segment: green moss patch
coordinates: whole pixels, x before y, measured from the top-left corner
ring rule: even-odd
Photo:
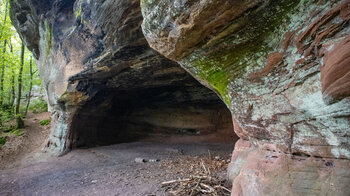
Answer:
[[[46,38],[45,36],[46,40],[46,55],[49,55],[52,48],[52,43],[53,33],[51,29],[48,21],[45,21],[45,28]]]
[[[293,1],[283,0],[285,1],[272,2],[267,6],[262,9],[254,10],[250,15],[239,18],[226,30],[231,33],[219,34],[213,38],[206,44],[208,40],[204,42],[199,50],[186,58],[184,66],[191,70],[196,70],[195,74],[202,79],[208,82],[221,96],[228,105],[229,99],[227,87],[229,83],[237,78],[241,78],[246,73],[254,67],[262,67],[269,53],[275,50],[281,41],[284,31],[281,31],[281,28],[285,29],[288,27],[280,27],[289,20],[289,16],[297,6],[300,1]]]

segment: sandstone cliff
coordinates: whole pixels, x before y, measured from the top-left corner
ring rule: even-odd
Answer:
[[[165,56],[180,63],[183,67],[206,85],[218,92],[231,110],[235,131],[241,139],[236,145],[229,174],[234,181],[234,192],[246,195],[280,195],[282,190],[287,195],[340,195],[349,193],[349,161],[350,156],[349,135],[350,128],[349,75],[349,38],[350,1],[261,1],[257,0],[243,1],[141,1],[142,12],[144,17],[143,31],[151,47],[155,49]]]
[[[215,93],[204,87],[176,63],[167,59],[149,47],[141,29],[142,15],[139,1],[56,1],[52,2],[46,1],[19,0],[11,2],[11,17],[15,26],[28,47],[36,56],[40,74],[47,94],[48,105],[53,113],[53,125],[52,132],[44,150],[59,155],[63,154],[74,147],[99,145],[136,140],[150,134],[157,135],[165,132],[171,134],[182,130],[209,134],[215,131],[221,131],[225,135],[232,135],[233,131],[230,114],[225,105]]]
[[[344,0],[297,0],[266,1],[260,0],[140,0],[104,0],[57,0],[52,2],[41,0],[12,0],[11,5],[11,18],[23,40],[36,57],[42,79],[47,92],[48,102],[53,112],[54,125],[46,150],[58,154],[64,153],[72,147],[94,143],[115,142],[120,138],[131,139],[143,136],[138,130],[146,125],[149,131],[156,132],[162,128],[179,129],[185,123],[186,128],[208,132],[220,130],[224,133],[231,130],[229,125],[231,116],[235,132],[240,138],[233,153],[229,174],[233,182],[233,195],[319,195],[345,195],[349,193],[350,173],[350,66],[350,0]],[[225,103],[231,113],[227,112],[221,100]],[[139,116],[150,116],[147,120]],[[164,113],[169,116],[164,121]],[[190,120],[183,116],[191,116]]]

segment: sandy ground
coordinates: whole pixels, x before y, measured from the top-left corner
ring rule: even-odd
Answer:
[[[23,132],[25,133],[19,146],[3,155],[1,162],[0,179],[0,195],[124,195],[136,196],[155,195],[171,195],[168,188],[160,184],[165,181],[187,178],[192,175],[199,175],[204,168],[211,168],[210,164],[215,164],[211,172],[214,177],[220,180],[220,185],[230,188],[226,178],[227,161],[233,149],[233,143],[212,143],[208,144],[149,142],[138,142],[117,144],[108,146],[74,150],[63,157],[51,157],[40,152],[43,142],[48,134],[48,127],[38,126],[40,119],[46,119],[49,113],[37,115],[32,114],[26,120],[27,127]],[[134,158],[158,159],[158,162],[137,163]],[[229,195],[228,192],[223,191],[220,195]]]
[[[0,151],[0,169],[15,167],[33,161],[40,153],[45,141],[48,136],[50,132],[50,125],[43,126],[39,125],[40,121],[44,120],[49,119],[51,114],[49,112],[37,114],[31,113],[33,112],[28,112],[27,118],[24,119],[25,123],[25,128],[20,131],[24,134],[21,136],[17,136],[10,133],[7,133],[8,136],[7,141]]]

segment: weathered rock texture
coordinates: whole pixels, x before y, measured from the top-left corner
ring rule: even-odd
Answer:
[[[12,21],[28,47],[36,56],[42,78],[47,91],[49,104],[54,112],[54,126],[46,148],[59,153],[76,146],[85,146],[143,138],[146,132],[155,135],[168,131],[210,134],[217,130],[226,135],[230,130],[231,117],[216,95],[220,96],[230,110],[235,131],[240,138],[233,155],[229,173],[233,181],[233,195],[343,195],[349,194],[350,176],[349,172],[350,146],[350,76],[349,62],[350,36],[350,0],[322,0],[151,0],[78,0],[74,1],[66,0],[47,1],[41,0],[11,0]],[[196,78],[201,84],[192,78],[189,74]]]
[[[99,145],[137,140],[146,137],[163,135],[170,136],[174,134],[202,135],[210,135],[217,132],[232,140],[235,136],[230,113],[226,106],[215,93],[202,85],[176,63],[167,59],[149,47],[141,29],[142,15],[139,0],[120,0],[116,1],[94,0],[58,0],[54,1],[38,0],[12,0],[11,5],[11,17],[15,26],[28,47],[35,55],[39,69],[47,94],[48,103],[53,114],[53,123],[52,132],[46,146],[45,150],[59,155],[74,147]]]
[[[144,34],[151,47],[155,49],[168,58],[176,61],[205,85],[219,93],[230,109],[233,116],[235,131],[241,139],[235,150],[229,174],[234,181],[233,195],[280,195],[283,191],[283,195],[347,195],[350,191],[348,187],[350,183],[349,165],[350,153],[350,95],[349,76],[350,1],[323,0],[303,1],[288,0],[276,1],[250,0],[209,0],[142,0],[141,4],[144,21],[142,25]]]

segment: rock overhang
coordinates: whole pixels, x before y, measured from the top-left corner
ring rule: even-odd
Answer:
[[[285,0],[285,1],[190,1],[143,1],[141,5],[144,18],[143,31],[151,47],[167,57],[175,60],[199,80],[218,92],[230,109],[236,122],[236,130],[241,130],[240,136],[249,140],[259,146],[267,147],[271,144],[277,145],[281,150],[287,153],[305,153],[317,156],[332,157],[340,157],[330,151],[344,151],[342,158],[348,157],[348,147],[343,145],[347,138],[342,135],[349,130],[349,115],[350,107],[348,103],[346,69],[341,69],[342,63],[337,62],[335,66],[331,65],[324,65],[335,53],[329,52],[324,62],[324,53],[339,41],[348,37],[349,21],[349,1],[310,2]],[[323,130],[327,141],[334,137],[339,141],[336,145],[328,143],[322,136],[317,140],[317,131],[311,130]],[[343,83],[338,88],[326,89],[333,80]],[[341,58],[346,59],[348,54],[345,49]],[[326,71],[330,70],[333,73],[320,73],[320,68]],[[342,42],[339,47],[346,48],[346,42]],[[328,125],[324,126],[324,121],[330,121]],[[343,119],[341,124],[339,118]]]
[[[17,28],[34,29],[35,35],[19,31],[32,51],[38,50],[36,57],[39,70],[47,94],[49,106],[53,114],[53,125],[52,132],[46,146],[46,150],[61,154],[74,147],[83,146],[93,146],[95,136],[96,143],[100,144],[114,135],[114,141],[122,141],[117,134],[118,130],[134,129],[146,126],[150,132],[168,129],[178,130],[183,129],[193,129],[197,127],[201,131],[215,131],[216,126],[225,131],[232,130],[232,126],[230,114],[226,107],[215,93],[203,86],[175,62],[167,59],[154,50],[150,48],[141,30],[142,17],[139,0],[129,1],[57,1],[53,2],[25,0],[11,2],[13,13],[26,12],[27,18],[20,20],[13,14],[12,19]],[[173,117],[175,127],[167,126],[159,122],[159,116],[174,112],[173,116],[167,116],[169,123]],[[194,125],[200,123],[198,112],[209,122],[202,125]],[[140,121],[140,125],[131,125],[129,117]],[[212,123],[211,118],[216,119],[215,115],[223,117]],[[140,119],[140,115],[150,118],[145,120]],[[98,134],[103,131],[102,126],[107,134]],[[189,122],[192,115],[194,123]],[[30,18],[35,18],[35,22],[31,22]],[[189,118],[182,118],[187,114]],[[125,138],[134,136],[131,134]],[[101,139],[97,142],[99,135]]]
[[[263,195],[268,194],[277,195],[281,193],[270,191],[276,187],[290,195],[321,194],[328,188],[318,186],[339,172],[343,172],[347,179],[350,175],[344,168],[349,168],[350,148],[349,144],[350,116],[348,77],[348,68],[342,68],[347,62],[349,54],[348,48],[350,1],[293,1],[289,0],[277,1],[167,1],[145,1],[141,3],[144,18],[143,31],[150,46],[165,56],[176,61],[200,81],[217,92],[229,107],[233,117],[234,130],[241,139],[236,145],[233,156],[230,175],[234,181],[233,195]],[[298,160],[313,161],[321,161],[329,160],[336,162],[339,168],[331,171],[323,165],[314,162],[307,166],[295,169],[302,173],[308,168],[313,168],[312,177],[305,179],[294,173],[293,165],[299,165]],[[335,195],[349,191],[344,183],[338,183]],[[338,182],[342,181],[343,175],[333,178]],[[303,189],[303,183],[308,184],[308,188]],[[329,171],[325,176],[317,175]],[[278,177],[289,176],[283,180]],[[299,185],[296,181],[304,182]],[[259,159],[256,155],[263,155]]]
[[[12,20],[26,44],[38,57],[39,69],[54,113],[52,133],[46,149],[61,153],[73,146],[85,145],[87,136],[79,138],[74,130],[84,130],[86,125],[73,123],[83,118],[91,124],[87,127],[100,127],[103,117],[98,121],[92,120],[108,110],[111,116],[125,116],[142,124],[123,124],[130,130],[151,121],[154,126],[150,129],[156,132],[163,125],[158,116],[173,112],[182,117],[184,113],[179,112],[172,104],[186,106],[189,115],[194,107],[185,104],[201,105],[203,111],[215,111],[226,106],[218,104],[216,94],[226,103],[232,115],[236,134],[241,138],[234,153],[232,161],[234,170],[234,189],[241,193],[248,193],[244,186],[256,183],[260,186],[249,189],[263,193],[282,180],[273,176],[288,176],[285,183],[278,185],[293,194],[306,193],[323,193],[323,189],[318,186],[329,179],[342,192],[347,193],[345,186],[349,175],[346,170],[349,166],[350,151],[349,146],[350,109],[348,85],[348,71],[346,67],[349,29],[349,1],[302,1],[285,0],[281,1],[228,1],[224,0],[206,1],[179,0],[173,1],[146,0],[138,1],[90,1],[80,0],[74,2],[73,10],[59,10],[56,20],[46,18],[50,14],[42,14],[46,4],[36,11],[31,2],[41,3],[45,1],[12,0],[12,9],[19,17],[12,13]],[[306,183],[314,188],[303,189],[302,183],[292,185],[294,181],[304,182],[298,177],[297,171],[307,172],[308,168],[314,171]],[[267,166],[259,167],[260,162],[273,165],[281,169],[272,172]],[[335,162],[336,167],[321,166],[325,159]],[[267,183],[261,184],[259,172],[267,173]],[[247,178],[252,168],[255,172],[253,176],[257,181]],[[199,118],[212,119],[216,115],[203,115]],[[300,160],[309,161],[307,167],[302,167]],[[152,114],[153,118],[139,119],[148,114]],[[137,111],[126,108],[128,104],[133,106]],[[202,87],[201,83],[216,93]],[[163,113],[155,112],[161,107]],[[126,122],[125,119],[112,118],[118,120]],[[113,123],[104,128],[114,127]],[[258,165],[250,164],[252,160]],[[31,40],[30,37],[41,38]],[[93,131],[85,133],[97,134]],[[143,20],[142,31],[140,26]],[[161,55],[173,60],[168,60]]]

